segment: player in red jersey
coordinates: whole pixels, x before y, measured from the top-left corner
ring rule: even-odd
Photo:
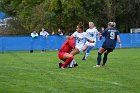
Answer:
[[[75,45],[74,40],[77,38],[69,38],[69,36],[67,36],[67,40],[64,42],[59,51],[58,54],[59,59],[63,60],[64,61],[63,65],[62,63],[59,63],[59,67],[63,69],[67,67],[72,61],[74,58],[75,57],[71,54],[69,53],[74,49]]]

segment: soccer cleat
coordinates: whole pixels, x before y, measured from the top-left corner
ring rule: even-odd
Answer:
[[[105,64],[102,64],[102,66],[105,66]]]
[[[33,53],[33,50],[30,50],[30,53]]]
[[[61,68],[62,64],[63,63],[59,62],[59,68]]]
[[[77,62],[75,65],[74,63],[74,67],[78,66]]]
[[[102,67],[99,65],[95,65],[97,66],[93,66],[97,68]]]
[[[82,59],[82,60],[86,60],[85,55]]]

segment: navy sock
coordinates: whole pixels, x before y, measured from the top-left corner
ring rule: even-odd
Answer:
[[[97,65],[100,65],[101,61],[101,56],[102,54],[98,52],[97,63]]]
[[[109,55],[105,53],[104,56],[103,61],[103,65],[102,63],[103,67],[105,65],[107,60],[107,55]]]

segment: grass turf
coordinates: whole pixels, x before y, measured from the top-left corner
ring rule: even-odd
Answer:
[[[0,53],[0,93],[140,93],[140,59],[139,55],[140,51],[140,48],[135,48],[131,49],[117,49],[112,53],[108,56],[108,61],[106,67],[99,68],[95,68],[92,66],[96,65],[97,50],[93,50],[86,61],[82,61],[83,54],[79,54],[75,56],[76,61],[79,65],[78,67],[74,68],[65,69],[63,70],[58,68],[58,62],[60,61],[57,57],[57,51],[48,51],[45,53],[40,53],[40,51],[35,51],[34,53],[30,53],[26,51],[17,52],[3,53],[5,54]]]

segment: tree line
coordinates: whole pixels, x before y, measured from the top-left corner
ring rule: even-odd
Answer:
[[[50,32],[54,31],[56,32],[60,27],[67,35],[67,33],[75,31],[76,25],[80,22],[82,22],[86,28],[88,27],[88,23],[89,21],[93,21],[98,29],[102,27],[106,27],[106,24],[110,21],[114,21],[117,23],[117,27],[120,31],[121,32],[126,33],[130,31],[130,28],[136,28],[140,27],[140,0],[1,0],[0,3],[0,10],[4,12],[9,16],[16,18],[16,21],[12,22],[12,27],[10,27],[14,30],[19,30],[28,33],[32,32],[32,30],[36,30],[39,31],[41,27],[43,27],[47,28]]]

